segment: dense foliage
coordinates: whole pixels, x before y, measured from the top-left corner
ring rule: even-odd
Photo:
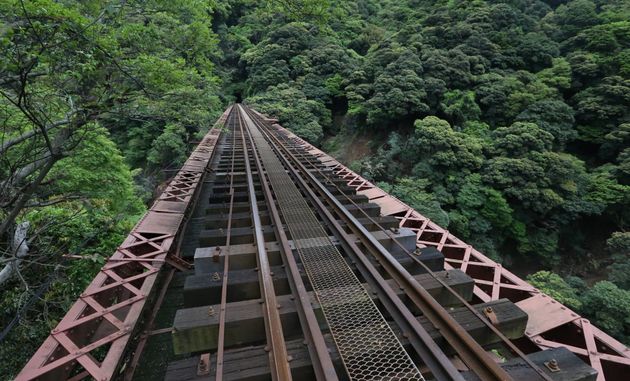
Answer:
[[[370,1],[344,2],[300,1],[309,9],[328,6],[327,17],[309,12],[298,16],[282,1],[261,6],[257,1],[231,1],[214,23],[224,55],[223,74],[238,95],[261,110],[278,116],[282,123],[312,142],[341,150],[355,148],[347,142],[357,135],[372,136],[372,153],[349,165],[370,179],[386,183],[429,216],[496,259],[508,262],[527,260],[553,266],[563,263],[608,262],[600,247],[612,233],[627,228],[630,178],[628,173],[630,78],[628,63],[630,44],[629,4],[625,1],[602,1],[582,0],[551,2],[532,0],[494,1]],[[603,222],[598,229],[591,229],[591,221]]]
[[[538,274],[531,280],[628,341],[628,321],[618,317],[620,312],[630,313],[627,303],[608,305],[605,298],[628,298],[630,266],[628,229],[630,198],[630,7],[629,1],[577,0],[566,1],[506,0],[300,1],[295,3],[330,9],[326,14],[316,13],[294,14],[283,0],[264,5],[249,0],[233,0],[214,23],[223,53],[223,75],[239,98],[279,118],[282,124],[340,157],[353,159],[350,166],[486,254],[522,273],[545,269],[599,280],[607,276],[612,283],[598,283],[591,291],[560,287],[566,280],[553,273]],[[371,140],[367,148],[361,145],[359,137]],[[602,301],[592,297],[601,291]]]
[[[156,184],[166,179],[161,169],[175,168],[187,158],[188,144],[200,131],[207,130],[223,108],[215,62],[220,56],[211,16],[216,7],[214,2],[193,0],[171,1],[152,0],[112,1],[37,0],[33,1],[0,0],[0,325],[2,329],[0,351],[0,379],[11,379],[40,344],[141,216]],[[27,227],[27,235],[16,246],[13,236],[22,227]],[[23,256],[19,249],[27,246]]]
[[[153,188],[186,158],[190,142],[196,140],[229,102],[241,100],[278,117],[283,125],[345,160],[348,165],[488,255],[519,273],[532,273],[530,281],[626,342],[630,342],[630,237],[630,110],[630,3],[626,0],[292,0],[178,0],[86,1],[68,0],[0,1],[0,268],[16,263],[9,278],[0,277],[0,326],[12,327],[0,346],[0,374],[11,377],[60,317],[141,214]],[[11,239],[20,226],[28,226],[28,257],[18,258]],[[80,254],[83,259],[65,260],[61,254]]]
[[[586,0],[558,2],[522,1],[457,1],[335,2],[325,27],[308,18],[299,23],[283,16],[271,19],[276,28],[262,31],[254,26],[270,20],[269,13],[246,2],[234,2],[239,21],[232,26],[219,25],[221,39],[240,42],[229,49],[241,49],[238,64],[249,102],[275,115],[288,126],[316,144],[326,136],[341,142],[356,133],[373,135],[373,154],[351,165],[370,179],[390,183],[394,193],[409,186],[420,191],[402,196],[445,227],[479,247],[484,253],[509,262],[526,258],[552,267],[562,262],[582,263],[585,257],[601,255],[596,249],[615,231],[626,229],[630,179],[627,172],[630,84],[627,60],[630,46],[627,2],[597,2]],[[591,220],[606,221],[602,229],[590,229]]]

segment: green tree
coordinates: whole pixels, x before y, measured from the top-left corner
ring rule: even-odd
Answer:
[[[328,0],[268,0],[269,4],[277,9],[293,20],[302,21],[308,21],[315,22],[321,25],[325,25],[329,18],[331,2]]]
[[[611,255],[613,259],[613,264],[609,266],[609,280],[621,288],[630,291],[630,232],[614,232],[606,242],[608,251]]]
[[[597,283],[585,293],[582,299],[583,305],[582,310],[586,317],[590,318],[595,324],[610,334],[620,339],[622,341],[627,343],[630,338],[630,291],[623,290],[619,288],[614,284],[608,281],[602,281]]]
[[[319,143],[323,136],[323,125],[330,125],[330,114],[326,109],[324,105],[315,101],[307,99],[303,92],[288,85],[284,84],[271,88],[266,92],[250,98],[247,101],[254,107],[261,111],[278,117],[281,124],[287,127],[303,138],[315,144]]]
[[[441,178],[446,177],[448,173],[457,174],[458,176],[478,170],[483,162],[481,141],[452,129],[448,122],[433,116],[429,116],[414,122],[413,146],[420,159],[412,171],[419,176],[429,178]]]
[[[483,184],[480,174],[472,174],[466,178],[456,197],[456,209],[450,212],[451,228],[457,235],[472,242],[479,250],[496,259],[500,259],[499,246],[505,241],[513,223],[513,210],[500,192]],[[493,237],[492,241],[484,238],[489,236]]]
[[[531,122],[536,124],[540,129],[554,136],[554,143],[558,148],[562,148],[569,142],[573,140],[577,137],[577,132],[574,127],[574,113],[571,107],[562,101],[558,100],[543,100],[530,105],[516,117],[517,121]]]
[[[471,91],[465,91],[456,90],[445,93],[442,105],[445,114],[451,119],[454,124],[462,124],[469,120],[477,120],[481,114],[481,110],[475,101],[475,94]]]
[[[431,193],[427,192],[427,188],[429,184],[428,180],[412,178],[400,178],[392,185],[385,183],[378,184],[385,191],[399,198],[425,216],[441,226],[447,227],[449,223],[448,214],[441,208],[440,204]]]
[[[533,286],[537,288],[551,297],[573,309],[579,311],[582,307],[582,303],[576,290],[571,286],[561,277],[557,274],[549,271],[540,271],[527,276],[527,281]]]
[[[186,132],[183,127],[176,124],[168,124],[165,128],[161,135],[154,140],[149,151],[148,150],[147,162],[155,167],[162,168],[172,165],[179,166],[186,160],[187,154]]]
[[[600,156],[608,159],[616,157],[621,151],[630,146],[630,123],[623,123],[604,136],[602,145],[600,147],[599,152]]]
[[[403,51],[395,61],[386,66],[384,71],[375,78],[373,87],[374,95],[367,101],[366,108],[368,125],[378,126],[387,121],[393,119],[420,115],[427,112],[429,108],[426,103],[426,93],[424,89],[424,82],[421,78],[422,70],[422,65],[417,55],[410,51]]]
[[[604,136],[620,124],[629,118],[629,111],[627,105],[630,101],[630,80],[617,76],[603,78],[601,83],[596,86],[588,88],[575,95],[573,99],[575,103],[576,114],[576,118],[581,139],[598,144],[603,143]]]
[[[149,1],[115,2],[38,0],[26,2],[9,0],[0,2],[0,230],[0,247],[12,239],[7,232],[23,222],[30,222],[28,260],[17,261],[20,277],[10,276],[2,284],[0,324],[5,327],[40,285],[47,286],[0,347],[0,357],[12,359],[1,364],[0,373],[10,378],[41,342],[132,227],[144,209],[133,178],[143,181],[141,170],[131,171],[128,165],[146,168],[148,152],[155,141],[155,157],[161,155],[169,133],[165,128],[172,125],[182,126],[185,142],[189,135],[208,127],[219,111],[218,79],[214,62],[220,58],[211,17],[216,5],[215,1]],[[82,259],[66,263],[61,254],[82,254]],[[2,264],[14,253],[3,250]]]
[[[516,122],[509,127],[499,127],[492,132],[493,148],[495,154],[499,156],[510,157],[521,157],[529,154],[533,152],[544,152],[551,149],[553,140],[553,135],[545,131],[533,123]]]
[[[530,32],[522,36],[517,49],[519,56],[523,63],[523,67],[530,71],[535,72],[552,66],[553,60],[559,53],[558,44],[550,39],[548,36],[543,33],[537,32]]]
[[[596,6],[594,2],[590,0],[574,0],[561,5],[557,8],[551,18],[556,25],[557,30],[551,31],[557,38],[562,39],[576,35],[580,31],[598,23],[598,19],[596,11]]]
[[[479,84],[476,88],[476,98],[480,107],[483,112],[483,119],[493,125],[500,123],[507,123],[512,117],[509,107],[505,107],[508,105],[510,96],[522,89],[523,84],[514,77],[504,76],[497,73],[488,73],[479,77]]]
[[[119,245],[145,209],[136,191],[131,172],[117,148],[103,127],[93,126],[87,130],[71,156],[59,160],[47,175],[46,182],[51,185],[46,187],[47,195],[36,205],[32,203],[20,219],[30,222],[31,227],[29,235],[30,243],[29,261],[20,266],[21,279],[14,277],[8,281],[0,298],[0,319],[5,327],[32,295],[30,290],[22,290],[25,281],[31,287],[35,288],[50,278],[51,283],[29,310],[23,312],[19,323],[5,339],[0,347],[0,356],[5,359],[0,366],[2,374],[11,375],[18,371],[69,308],[114,250]],[[81,258],[70,262],[62,263],[61,254],[79,254]]]
[[[48,175],[48,180],[53,184],[49,189],[49,199],[60,197],[84,198],[90,200],[101,200],[107,203],[104,207],[114,216],[119,214],[128,216],[132,219],[138,217],[144,207],[138,198],[131,171],[118,148],[110,138],[109,132],[101,126],[96,126],[87,130],[81,142],[76,148],[72,156],[61,160],[53,167]]]
[[[615,172],[618,178],[620,183],[622,183],[626,185],[630,185],[630,148],[626,148],[618,155],[617,160],[618,165],[615,170]]]
[[[570,88],[572,84],[572,71],[571,66],[567,60],[563,57],[562,57],[552,59],[552,66],[536,73],[536,76],[546,85],[554,88],[561,92]]]

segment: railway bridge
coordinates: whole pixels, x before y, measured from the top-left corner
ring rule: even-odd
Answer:
[[[228,108],[147,212],[19,374],[17,380],[273,380],[610,380],[626,380],[630,372],[630,350],[551,297],[547,296],[428,219],[281,126],[276,120],[238,103]]]

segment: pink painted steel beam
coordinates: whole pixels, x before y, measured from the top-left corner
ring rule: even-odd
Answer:
[[[96,276],[19,374],[15,381],[35,380],[78,380],[90,378],[100,381],[111,380],[119,366],[148,298],[152,293],[158,273],[164,262],[183,223],[195,193],[199,188],[205,171],[212,156],[223,125],[232,107],[229,107],[198,145],[167,187]]]

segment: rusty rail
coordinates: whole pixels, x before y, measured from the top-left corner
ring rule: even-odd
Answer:
[[[480,313],[467,301],[463,298],[439,277],[423,262],[415,255],[407,250],[397,239],[392,240],[406,255],[423,268],[425,272],[432,276],[443,287],[463,304],[466,308],[489,328],[510,350],[514,352],[544,380],[551,381],[551,378],[541,369],[536,365],[517,347],[506,337],[502,334],[488,317],[485,317]],[[342,212],[346,221],[352,221],[352,228],[355,233],[361,229],[360,236],[365,238],[368,242],[362,242],[367,246],[373,246],[378,243],[374,239],[353,216],[348,213],[334,197],[327,197],[330,203],[335,203],[335,209]],[[331,180],[329,176],[324,173],[307,157],[306,160],[315,171],[326,180],[327,184],[335,188],[346,200],[350,204],[356,207],[358,206],[347,193]],[[383,232],[387,233],[387,230],[361,208],[357,208],[360,213]],[[387,251],[383,248],[373,247],[382,254],[388,255]],[[391,262],[400,267],[396,260],[392,258]],[[430,319],[435,322],[439,317],[434,317]],[[410,276],[405,279],[413,281]],[[437,302],[433,305],[436,305],[441,308]],[[315,177],[311,178],[319,182]],[[320,189],[326,189],[321,186]]]
[[[461,375],[442,351],[418,322],[413,315],[404,305],[400,299],[387,284],[385,280],[361,252],[359,249],[343,230],[302,178],[298,172],[281,153],[277,146],[273,145],[278,153],[278,156],[297,181],[302,185],[302,190],[310,195],[310,199],[318,209],[320,213],[326,216],[327,221],[342,238],[346,245],[354,255],[363,275],[369,283],[375,285],[374,289],[379,294],[379,298],[396,321],[408,334],[409,340],[436,378],[442,380],[463,380]],[[263,127],[257,125],[261,132],[271,143],[271,139]]]
[[[265,197],[266,205],[269,210],[277,239],[280,244],[280,248],[283,261],[287,267],[288,271],[290,286],[293,292],[298,296],[297,300],[298,312],[303,331],[307,339],[309,354],[311,358],[316,378],[320,380],[334,381],[338,380],[332,361],[314,312],[309,300],[308,293],[303,281],[287,237],[270,187],[266,176],[259,176]],[[255,148],[252,153],[256,156],[256,164],[258,173],[262,174],[264,170],[258,152]],[[255,147],[252,137],[249,135],[250,146]]]
[[[392,240],[406,255],[423,268],[425,272],[431,275],[445,289],[456,298],[474,315],[488,328],[512,351],[522,358],[526,364],[536,371],[541,378],[547,381],[551,381],[551,378],[539,367],[535,364],[517,347],[506,336],[501,333],[492,320],[491,316],[484,316],[467,301],[440,278],[423,262],[415,255],[407,250],[397,239]],[[350,196],[347,194],[316,166],[312,165],[315,170],[328,181],[327,183],[334,187],[345,197],[349,204],[357,206]],[[368,219],[383,232],[388,231],[363,210],[359,208],[358,210]],[[359,223],[357,228],[362,229]],[[351,214],[349,217],[354,218]],[[310,160],[306,159],[311,164]]]
[[[267,334],[267,338],[270,348],[269,352],[270,358],[270,364],[272,372],[272,379],[276,381],[288,381],[292,379],[282,328],[281,322],[278,310],[281,306],[277,302],[266,249],[253,181],[253,177],[249,157],[248,149],[244,138],[243,137],[242,145],[244,153],[244,157],[252,220],[254,224],[255,245],[257,254],[258,271],[261,287],[261,292],[263,299],[263,307]],[[241,136],[245,137],[243,125],[243,120],[239,117],[239,127],[241,132]],[[254,157],[255,161],[259,162],[260,158]],[[242,111],[238,108],[239,116]],[[262,173],[259,173],[259,177],[262,177]]]
[[[236,129],[234,125],[234,120],[232,119],[232,126],[231,130],[232,140],[231,165],[230,170],[230,197],[228,214],[227,231],[225,247],[223,275],[222,282],[221,292],[220,313],[217,350],[216,368],[215,381],[222,381],[223,377],[224,361],[224,355],[225,329],[226,317],[227,295],[229,272],[229,265],[231,238],[231,230],[233,214],[234,198],[234,175],[236,147]],[[240,114],[236,114],[240,119]],[[241,134],[241,140],[243,139]]]
[[[379,262],[399,285],[404,288],[405,292],[423,313],[439,330],[457,352],[465,363],[483,380],[510,380],[511,378],[486,352],[448,313],[427,291],[420,287],[414,279],[368,231],[362,226],[306,167],[272,134],[267,134],[268,138],[275,143],[275,148],[284,152],[297,169],[293,169],[295,174],[305,178],[320,195],[320,197],[312,196],[314,202],[321,203],[320,198],[325,199],[335,212],[346,221],[351,229],[361,240],[364,245],[369,249]],[[332,215],[329,219],[331,224],[336,224]],[[360,250],[356,250],[357,257],[361,256]]]

